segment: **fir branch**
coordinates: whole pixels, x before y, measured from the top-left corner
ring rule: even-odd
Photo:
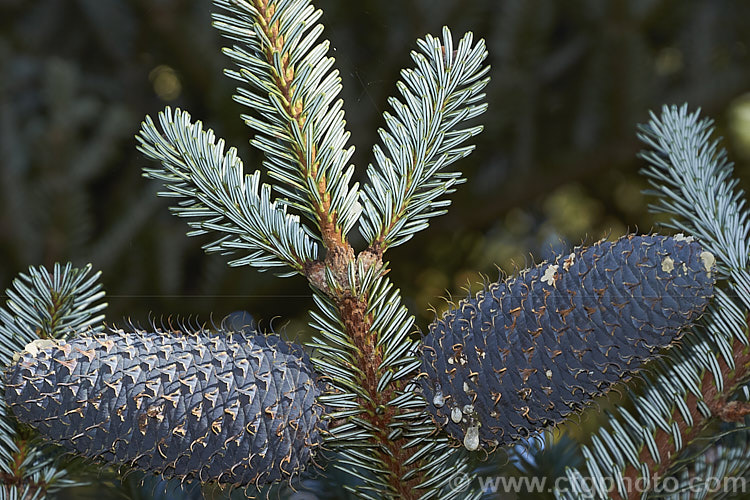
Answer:
[[[330,445],[339,448],[344,457],[338,465],[366,483],[357,494],[411,498],[421,482],[431,491],[440,491],[434,484],[446,484],[447,441],[424,440],[436,430],[422,411],[423,404],[410,382],[418,367],[413,343],[408,336],[413,320],[382,276],[381,249],[372,247],[356,257],[345,236],[360,217],[356,186],[348,188],[352,169],[343,170],[354,149],[343,149],[348,139],[340,100],[331,105],[341,88],[337,71],[329,72],[334,59],[324,57],[329,43],[315,44],[323,28],[314,25],[320,15],[307,1],[241,1],[219,0],[215,3],[227,13],[215,15],[215,26],[229,38],[241,43],[225,51],[239,67],[226,73],[247,86],[239,89],[236,99],[254,110],[256,116],[242,116],[258,133],[252,143],[264,151],[270,176],[284,185],[276,188],[286,202],[316,224],[327,252],[325,261],[308,263],[303,270],[313,286],[320,314],[314,314],[312,326],[320,332],[311,345],[317,349],[316,368],[330,380],[333,390],[321,399],[331,408],[330,418],[337,423],[331,430]],[[413,204],[409,194],[410,215],[427,211],[439,195],[428,179],[442,167],[470,151],[456,146],[481,128],[451,131],[451,127],[482,112],[484,106],[474,104],[484,96],[478,94],[486,81],[477,82],[487,71],[478,69],[486,53],[481,43],[471,48],[471,35],[464,38],[455,54],[447,29],[443,48],[431,37],[420,43],[428,54],[446,49],[434,78],[436,97],[431,127],[444,127],[433,131],[428,153],[416,169],[430,169],[408,188],[415,192],[431,191]],[[415,60],[430,72],[428,60],[421,56]],[[452,185],[455,181],[453,173],[443,175]],[[442,453],[437,461],[430,453]],[[459,74],[455,79],[442,73]],[[432,477],[438,470],[443,477]]]
[[[365,301],[346,299],[339,305],[320,293],[313,295],[319,312],[313,312],[311,326],[319,333],[309,345],[318,353],[312,360],[319,372],[326,374],[331,386],[330,391],[319,399],[329,408],[328,416],[336,425],[331,426],[328,444],[340,452],[341,458],[335,466],[357,477],[365,483],[367,491],[351,489],[353,493],[369,498],[428,498],[450,488],[448,481],[458,473],[469,473],[465,457],[456,454],[447,438],[437,436],[434,424],[424,411],[425,405],[412,378],[417,374],[420,362],[416,354],[417,344],[409,338],[415,320],[401,303],[400,293],[383,277],[364,282]]]
[[[69,263],[64,266],[56,263],[51,272],[43,267],[30,267],[27,274],[20,274],[13,282],[13,287],[7,290],[6,308],[0,308],[0,365],[7,366],[15,353],[21,351],[28,343],[38,339],[65,339],[86,330],[98,331],[102,329],[103,315],[97,314],[105,309],[108,304],[99,302],[105,294],[98,280],[102,272],[89,276],[91,264],[82,269],[75,268]]]
[[[410,498],[418,479],[402,480],[409,470],[408,461],[412,453],[404,450],[403,426],[407,424],[397,419],[406,412],[393,404],[399,390],[403,390],[419,364],[412,354],[413,342],[408,336],[415,320],[401,304],[399,294],[384,277],[371,285],[366,301],[349,298],[337,305],[318,293],[313,296],[321,314],[314,313],[311,325],[321,336],[313,338],[311,345],[319,354],[312,360],[319,372],[327,374],[332,387],[330,393],[321,397],[321,401],[329,407],[329,418],[345,421],[330,430],[332,437],[330,443],[341,451],[343,458],[337,466],[355,475],[360,474],[356,469],[363,468],[372,473],[360,477],[380,495],[388,494],[394,497]]]
[[[737,189],[738,179],[733,178],[733,165],[728,159],[726,150],[719,147],[719,139],[713,139],[713,120],[700,117],[700,110],[689,113],[686,104],[679,108],[663,106],[660,118],[652,113],[650,122],[641,128],[639,138],[654,149],[641,154],[651,164],[643,170],[654,190],[648,192],[658,197],[659,205],[651,205],[652,210],[672,215],[671,226],[691,231],[717,258],[717,266],[727,280],[727,284],[736,294],[720,296],[719,303],[722,307],[711,314],[705,337],[716,339],[719,332],[734,333],[731,350],[723,348],[725,363],[718,363],[725,380],[723,385],[717,375],[712,381],[702,379],[701,391],[713,420],[732,421],[741,418],[746,411],[735,401],[730,401],[741,383],[749,378],[750,349],[748,349],[748,332],[750,328],[745,310],[750,307],[750,270],[748,266],[748,255],[750,227],[743,190]],[[731,314],[735,322],[725,318]],[[667,466],[663,464],[659,470],[663,471]]]
[[[719,269],[730,281],[730,286],[740,285],[739,298],[750,309],[750,275],[748,265],[750,242],[750,226],[745,208],[744,192],[736,187],[740,180],[732,178],[734,165],[728,160],[726,150],[718,148],[719,140],[713,138],[713,121],[707,118],[700,118],[700,110],[689,113],[686,104],[678,108],[664,106],[660,118],[652,113],[649,123],[640,127],[638,137],[652,149],[639,154],[650,164],[642,170],[654,189],[644,192],[657,197],[659,203],[650,205],[651,211],[668,214],[674,218],[665,225],[693,235],[710,251],[716,256]]]
[[[654,370],[653,376],[646,378],[642,391],[629,394],[636,410],[634,415],[621,408],[609,420],[610,430],[600,430],[591,447],[582,447],[591,481],[586,481],[580,471],[570,468],[568,475],[572,488],[567,492],[556,491],[558,498],[571,498],[579,492],[599,498],[638,498],[642,495],[632,485],[643,484],[654,486],[658,478],[668,475],[686,476],[690,460],[685,457],[701,438],[715,444],[719,438],[708,433],[716,422],[737,426],[750,411],[749,405],[736,399],[740,390],[750,378],[750,349],[748,345],[750,291],[750,275],[747,268],[748,228],[743,192],[736,189],[737,180],[732,179],[732,166],[725,153],[712,138],[711,120],[699,119],[699,112],[688,113],[686,106],[664,108],[660,117],[653,115],[648,125],[642,127],[639,137],[653,149],[641,154],[651,165],[643,170],[660,201],[652,209],[672,216],[670,227],[691,231],[710,252],[718,257],[717,268],[732,294],[717,290],[716,302],[692,334],[685,337],[683,345],[670,351]],[[613,478],[616,491],[607,491],[605,477]]]
[[[270,176],[286,186],[274,186],[286,202],[297,209],[317,226],[325,246],[330,249],[344,244],[346,235],[359,219],[361,208],[357,200],[358,185],[349,186],[355,168],[347,165],[354,151],[354,147],[346,147],[349,137],[345,125],[342,99],[335,100],[341,89],[341,80],[337,70],[331,70],[335,59],[327,56],[329,41],[317,42],[324,28],[316,23],[322,13],[311,5],[309,0],[215,0],[215,4],[229,14],[214,14],[214,25],[224,36],[242,44],[223,51],[237,64],[237,69],[226,70],[227,75],[247,86],[238,88],[234,99],[253,110],[255,115],[242,115],[245,122],[258,133],[251,142],[267,155],[264,164]]]
[[[718,291],[719,306],[711,309],[709,324],[684,338],[684,344],[669,352],[668,357],[660,359],[652,375],[643,377],[643,391],[638,393],[630,392],[628,396],[635,408],[633,413],[621,407],[609,416],[609,429],[601,429],[592,439],[592,445],[582,447],[589,476],[587,480],[576,468],[567,471],[572,491],[586,494],[593,498],[637,499],[643,494],[634,485],[644,485],[655,489],[664,477],[683,474],[694,462],[684,456],[706,437],[705,432],[718,422],[739,422],[746,410],[741,403],[729,399],[750,376],[750,349],[740,339],[747,331],[747,321],[737,308],[728,303],[730,299]],[[557,491],[557,498],[578,498],[570,491]],[[609,491],[605,486],[614,484],[615,491]],[[709,436],[712,443],[717,438]]]
[[[367,171],[370,183],[363,186],[362,199],[364,210],[360,232],[378,254],[389,248],[406,242],[417,232],[427,227],[430,218],[443,214],[450,201],[439,197],[453,192],[453,188],[464,181],[459,172],[446,171],[447,166],[471,153],[474,147],[460,145],[481,131],[483,127],[458,128],[462,123],[479,115],[487,109],[482,91],[488,82],[489,66],[481,66],[487,54],[483,39],[473,45],[472,33],[465,34],[455,51],[450,31],[444,27],[441,40],[430,35],[417,42],[421,52],[411,52],[416,68],[402,70],[403,81],[396,85],[405,102],[392,97],[388,100],[396,114],[384,113],[388,130],[380,129],[379,134],[388,154],[377,144],[373,149],[377,165],[370,164]]]
[[[164,136],[159,131],[151,118],[147,116],[137,137],[140,151],[149,158],[161,162],[161,168],[144,168],[144,176],[164,182],[166,190],[158,194],[180,200],[171,210],[178,216],[189,218],[189,226],[195,229],[188,234],[192,236],[216,231],[223,236],[203,246],[206,251],[230,254],[243,249],[247,254],[230,262],[232,266],[250,265],[264,270],[271,267],[289,266],[292,271],[281,275],[287,276],[302,272],[306,263],[317,257],[317,246],[304,229],[298,216],[287,213],[285,208],[271,201],[271,187],[260,183],[260,171],[248,176],[244,174],[242,161],[237,157],[235,148],[231,148],[225,153],[223,140],[216,141],[212,130],[204,131],[200,121],[193,123],[189,114],[178,109],[173,112],[168,106],[158,117]]]

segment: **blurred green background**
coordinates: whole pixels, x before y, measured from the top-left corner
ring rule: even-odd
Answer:
[[[492,68],[484,133],[478,138],[476,152],[458,165],[469,179],[454,196],[450,213],[434,221],[429,229],[390,253],[391,275],[422,330],[446,303],[480,287],[482,279],[497,280],[500,271],[510,273],[573,245],[634,231],[650,232],[657,222],[648,212],[634,127],[663,104],[688,102],[714,118],[745,188],[750,180],[750,2],[739,0],[402,0],[396,2],[317,0],[344,84],[343,96],[359,174],[363,174],[400,68],[409,65],[416,38],[450,25],[456,37],[468,29],[487,40]],[[108,322],[118,324],[126,317],[141,323],[160,316],[221,317],[239,308],[252,312],[262,327],[285,331],[291,338],[305,338],[310,292],[303,278],[280,279],[248,268],[229,269],[223,257],[203,255],[200,238],[186,238],[186,225],[168,213],[166,200],[155,197],[158,186],[139,175],[145,162],[135,150],[134,136],[145,114],[154,115],[166,105],[184,107],[239,149],[247,169],[259,168],[261,157],[247,145],[251,132],[240,120],[241,107],[231,100],[232,83],[220,74],[228,60],[218,52],[223,43],[210,26],[210,2],[194,0],[0,0],[0,287],[7,288],[15,275],[29,266],[67,260],[101,269],[109,303]],[[352,240],[360,250],[364,243],[355,235]]]

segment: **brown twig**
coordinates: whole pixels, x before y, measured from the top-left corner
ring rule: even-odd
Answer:
[[[331,198],[325,177],[316,182],[317,194],[309,198],[320,229],[323,243],[326,249],[325,261],[305,262],[304,272],[311,284],[333,299],[343,323],[345,333],[355,347],[354,360],[360,377],[356,382],[362,387],[366,396],[358,399],[363,412],[358,416],[370,424],[375,440],[373,448],[379,461],[383,463],[388,473],[388,483],[394,495],[399,498],[410,499],[419,496],[415,488],[423,479],[418,475],[407,481],[401,480],[409,470],[420,464],[403,465],[415,453],[411,450],[404,450],[405,439],[389,439],[390,427],[400,411],[389,403],[405,383],[398,381],[378,392],[377,382],[384,374],[380,367],[384,357],[383,346],[377,346],[377,339],[371,329],[373,318],[366,313],[369,302],[368,294],[355,294],[356,283],[349,283],[347,271],[350,265],[359,262],[367,269],[373,266],[382,266],[382,250],[375,248],[366,249],[357,258],[339,223],[337,214],[331,211]],[[268,0],[254,0],[253,4],[259,15],[258,22],[266,38],[271,42],[264,52],[267,61],[272,64],[276,56],[281,60],[279,75],[273,70],[272,77],[283,98],[284,111],[302,131],[306,119],[305,104],[300,98],[292,103],[294,69],[289,63],[289,55],[284,52],[284,37],[279,31],[279,20],[272,22],[276,6]],[[294,144],[296,159],[303,176],[317,178],[319,165],[316,151],[305,152],[299,144]],[[332,273],[336,281],[334,288],[329,286],[326,277],[326,268]]]

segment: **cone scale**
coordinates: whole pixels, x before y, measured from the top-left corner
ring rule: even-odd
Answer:
[[[321,419],[322,409],[315,401],[321,390],[303,348],[271,336],[230,333],[185,335],[159,332],[117,332],[104,335],[76,337],[65,342],[46,340],[32,342],[6,373],[6,401],[19,420],[35,428],[44,436],[86,457],[160,473],[166,478],[195,479],[235,485],[262,484],[294,476],[306,467],[316,447],[321,443],[325,424]]]
[[[628,379],[642,364],[676,339],[683,328],[698,319],[711,299],[715,278],[714,257],[689,237],[627,236],[613,242],[601,241],[525,271],[516,277],[494,284],[433,322],[423,341],[421,386],[434,421],[470,450],[506,445],[562,420],[617,383]]]

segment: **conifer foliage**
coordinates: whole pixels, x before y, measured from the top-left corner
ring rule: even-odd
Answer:
[[[716,275],[747,284],[732,258],[738,247],[711,230],[728,217],[725,204],[681,228],[697,236],[630,236],[576,250],[491,287],[436,320],[421,341],[397,288],[387,278],[386,250],[407,241],[450,205],[449,195],[464,178],[449,166],[472,152],[471,140],[482,128],[468,123],[486,111],[483,92],[489,80],[485,44],[468,33],[456,43],[449,29],[417,41],[412,67],[403,71],[377,144],[362,187],[355,181],[340,91],[341,81],[318,22],[322,13],[307,0],[216,0],[215,26],[232,45],[224,50],[233,65],[225,73],[239,84],[234,98],[249,110],[242,118],[254,132],[251,142],[264,153],[263,169],[247,173],[236,152],[183,110],[167,108],[155,119],[144,119],[137,146],[152,163],[143,172],[162,186],[161,195],[174,199],[173,214],[186,219],[192,235],[212,235],[204,250],[232,256],[231,266],[249,265],[285,276],[301,275],[310,283],[315,307],[311,313],[312,341],[304,347],[246,328],[194,329],[188,332],[103,330],[97,280],[74,268],[34,269],[17,281],[0,316],[0,360],[4,369],[0,427],[0,474],[7,485],[1,494],[43,496],[66,484],[57,461],[58,448],[39,440],[39,435],[95,460],[131,466],[174,478],[255,488],[267,483],[298,480],[322,448],[331,451],[330,465],[348,474],[343,488],[362,498],[479,498],[481,491],[456,489],[456,477],[474,478],[468,452],[506,444],[560,421],[656,356],[702,314],[713,295]],[[665,128],[656,123],[643,135],[659,148],[649,158],[656,183],[681,182],[658,171],[692,153],[706,165],[718,160],[711,147],[672,149],[657,140]],[[650,438],[637,450],[625,448],[624,455],[635,468]],[[686,351],[672,348],[662,366],[676,366]],[[349,242],[356,227],[366,244],[358,253]],[[726,294],[718,293],[719,304],[731,304]],[[686,212],[674,199],[665,206]],[[697,340],[685,340],[685,349],[695,348]],[[725,364],[734,366],[722,343]],[[596,463],[607,461],[599,446]],[[590,467],[596,479],[604,473]]]
[[[746,446],[748,434],[746,416],[750,414],[750,350],[748,346],[750,279],[747,267],[750,229],[743,191],[737,188],[738,181],[732,177],[733,165],[713,135],[712,121],[684,106],[664,106],[659,116],[652,113],[651,120],[640,128],[639,137],[648,147],[641,155],[648,164],[643,170],[653,188],[650,192],[659,201],[650,207],[671,217],[670,227],[695,235],[707,251],[717,258],[716,275],[722,284],[706,314],[676,348],[658,361],[644,380],[643,389],[627,394],[633,409],[622,407],[610,415],[607,424],[594,435],[590,446],[582,446],[580,450],[586,461],[584,469],[567,469],[568,489],[555,492],[558,498],[640,498],[644,491],[665,491],[675,497],[684,491],[696,498],[737,493],[715,488],[727,479],[745,479],[750,468]]]

